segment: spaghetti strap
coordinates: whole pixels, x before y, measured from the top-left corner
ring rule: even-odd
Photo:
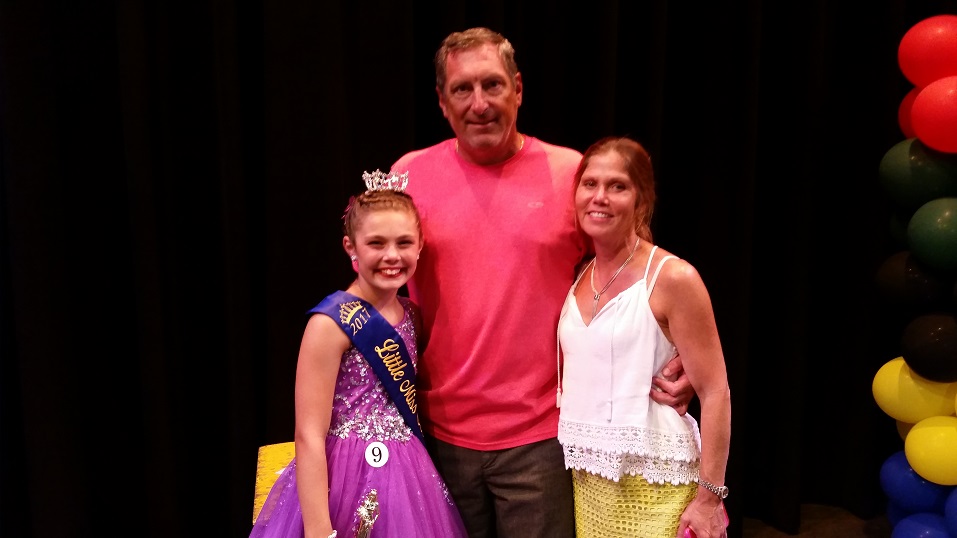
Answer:
[[[660,260],[657,266],[651,281],[647,286],[648,298],[651,295],[658,276],[665,262],[671,259],[678,259],[678,257],[674,255],[667,255]],[[649,263],[650,265],[650,258]]]
[[[648,276],[651,264],[654,254],[658,247],[657,245],[654,245],[650,253],[648,258],[644,275],[642,279],[647,281]]]

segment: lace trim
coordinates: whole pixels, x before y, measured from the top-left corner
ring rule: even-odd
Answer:
[[[690,432],[668,432],[632,427],[605,427],[584,423],[560,421],[558,436],[564,451],[566,467],[586,471],[614,481],[625,475],[635,476],[640,475],[652,483],[670,483],[674,485],[691,483],[698,479],[700,454],[700,434],[695,426]]]

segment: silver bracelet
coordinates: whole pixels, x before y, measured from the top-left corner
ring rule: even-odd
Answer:
[[[336,530],[332,530],[334,531],[327,537],[330,538],[337,538],[337,532]]]
[[[705,488],[723,500],[727,498],[729,491],[727,486],[717,486],[708,482],[704,480],[699,477],[697,483],[701,486]]]

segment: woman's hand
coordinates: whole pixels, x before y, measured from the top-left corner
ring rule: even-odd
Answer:
[[[681,516],[676,538],[727,538],[727,528],[729,520],[724,503],[709,493],[700,493],[689,505]],[[707,495],[711,495],[715,499],[709,499]]]

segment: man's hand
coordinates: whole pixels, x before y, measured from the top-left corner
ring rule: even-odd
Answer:
[[[680,355],[676,355],[662,368],[661,375],[653,377],[650,395],[653,401],[673,407],[681,416],[687,414],[688,407],[695,394],[681,363]]]

